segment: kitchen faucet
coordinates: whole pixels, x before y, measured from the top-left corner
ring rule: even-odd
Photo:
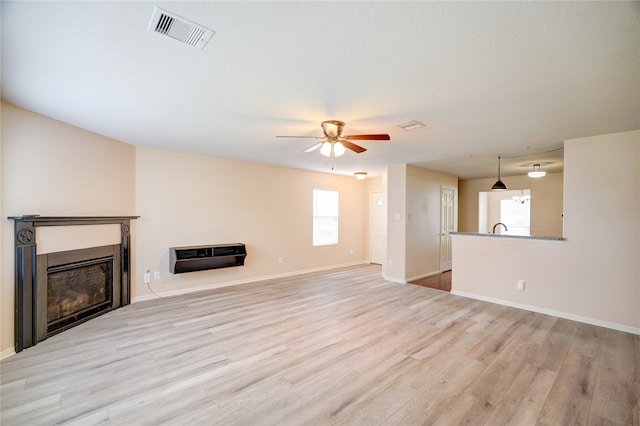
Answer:
[[[496,223],[493,227],[492,233],[495,234],[496,227],[499,225],[501,225],[503,226],[505,231],[508,231],[508,229],[506,225],[503,223],[500,222]]]

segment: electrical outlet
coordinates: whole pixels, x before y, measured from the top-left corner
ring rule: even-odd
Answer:
[[[150,282],[150,272],[146,271],[143,276],[143,280],[144,284],[149,284]]]
[[[160,280],[160,273],[159,271],[155,271],[154,274],[154,279],[158,280],[159,278]]]
[[[520,291],[524,291],[525,289],[525,281],[523,280],[518,280],[517,285],[517,290]]]
[[[350,255],[352,255],[353,257],[354,253],[354,249],[350,249]]]
[[[278,259],[278,263],[282,264],[283,262],[283,257],[279,257]]]

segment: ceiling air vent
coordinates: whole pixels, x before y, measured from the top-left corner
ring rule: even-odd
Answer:
[[[148,31],[155,32],[185,43],[196,48],[203,49],[206,44],[214,34],[214,31],[201,26],[164,10],[156,7],[148,27]]]
[[[405,130],[412,130],[420,128],[425,126],[424,124],[414,120],[411,120],[396,124],[396,126],[404,129]]]

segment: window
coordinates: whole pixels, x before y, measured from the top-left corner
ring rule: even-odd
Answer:
[[[517,235],[530,236],[530,202],[518,202],[511,199],[504,199],[500,201],[500,221],[504,223],[508,228],[508,231],[501,230],[501,234],[506,235]]]
[[[338,192],[333,190],[329,190],[313,189],[313,246],[325,246],[338,244]]]

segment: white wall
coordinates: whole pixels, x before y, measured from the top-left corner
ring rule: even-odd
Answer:
[[[565,141],[564,202],[565,221],[564,226],[566,241],[556,242],[512,240],[496,237],[455,236],[453,244],[453,293],[513,305],[619,329],[640,334],[640,214],[640,130]],[[516,285],[518,279],[526,280],[525,292],[517,292]]]
[[[400,282],[407,282],[440,272],[440,242],[441,186],[458,187],[457,177],[410,165],[394,165],[387,168],[388,178],[387,191],[389,195],[388,210],[388,236],[387,251],[388,261],[383,267],[383,273],[387,279]],[[389,260],[393,260],[393,264],[389,264]]]
[[[134,189],[135,151],[134,147],[7,104],[2,102],[1,207],[2,267],[0,294],[1,352],[12,351],[14,344],[14,264],[13,222],[6,217],[32,214],[56,216],[75,215],[134,215],[135,193]],[[82,240],[73,238],[75,242],[82,244]]]

